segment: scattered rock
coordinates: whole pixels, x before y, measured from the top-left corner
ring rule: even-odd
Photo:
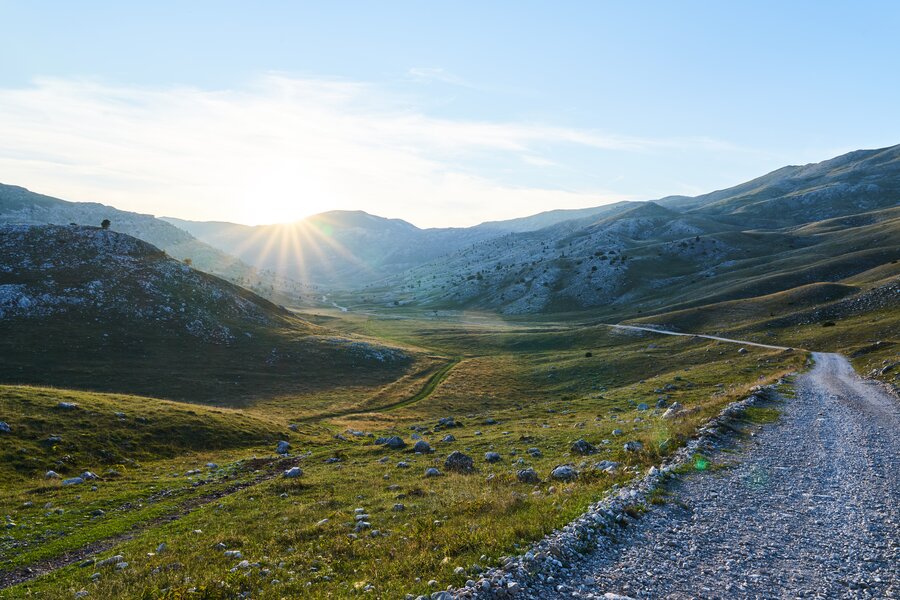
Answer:
[[[288,441],[282,440],[277,443],[276,449],[276,453],[283,455],[288,453],[291,447],[291,445]]]
[[[446,459],[444,465],[447,470],[462,473],[470,473],[474,471],[474,462],[471,457],[458,451],[453,451]]]
[[[600,471],[612,474],[617,470],[620,465],[618,462],[611,461],[607,460],[603,460],[595,464],[594,468]]]
[[[556,466],[551,472],[551,478],[561,481],[572,481],[578,477],[578,473],[574,466],[569,464]]]
[[[124,561],[124,555],[115,555],[97,562],[96,565],[98,567],[103,567],[120,563]]]
[[[748,350],[746,348],[742,347],[738,349],[738,353],[741,354],[747,354],[748,352]]]
[[[0,433],[11,433],[11,428],[8,423],[4,421],[0,421]]]
[[[434,467],[430,467],[425,470],[425,476],[428,477],[437,477],[441,475],[440,471],[436,468]]]
[[[682,406],[679,402],[675,402],[662,414],[663,418],[667,419],[671,419],[677,417],[682,410]]]
[[[288,478],[298,478],[302,476],[303,472],[301,468],[297,466],[294,466],[284,471],[283,477]]]
[[[57,408],[63,410],[72,410],[77,409],[79,405],[73,402],[66,402],[62,401],[57,404]]]
[[[527,484],[535,484],[540,483],[540,478],[536,472],[533,468],[528,468],[517,471],[517,478],[519,482]]]
[[[637,410],[640,411],[645,411],[649,409],[649,408],[648,404],[642,402],[637,405]]]
[[[405,447],[406,443],[403,439],[398,436],[392,436],[385,438],[380,438],[376,439],[375,443],[381,445],[385,446],[392,449],[401,449]]]
[[[457,440],[456,439],[452,434],[449,434],[443,437],[441,441],[445,443],[453,442]]]
[[[627,442],[623,445],[623,449],[627,452],[637,452],[643,449],[643,444],[639,441],[636,440]]]
[[[369,522],[362,520],[358,520],[360,521],[357,521],[354,527],[355,531],[359,532],[370,528],[371,524]]]
[[[596,447],[587,442],[583,439],[576,440],[578,441],[573,442],[570,448],[571,452],[581,455],[586,455],[595,454],[597,451]]]
[[[534,458],[539,458],[543,456],[541,451],[537,448],[535,448],[537,447],[527,448],[526,453]]]
[[[397,503],[393,505],[392,510],[395,512],[400,512],[405,511],[405,505],[401,503]]]
[[[433,452],[432,448],[428,442],[424,440],[419,440],[413,447],[413,451],[419,453],[425,454]]]
[[[76,485],[83,484],[85,480],[80,477],[75,477],[73,478],[69,478],[65,479],[61,482],[63,486]]]
[[[490,451],[485,453],[484,457],[485,461],[489,463],[493,463],[501,461],[501,457],[499,453],[492,451]]]
[[[45,479],[59,479],[60,475],[54,471],[50,470],[45,473]]]

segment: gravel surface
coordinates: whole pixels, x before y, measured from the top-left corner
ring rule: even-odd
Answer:
[[[797,378],[797,397],[784,402],[782,418],[739,445],[737,454],[722,454],[715,459],[734,464],[730,468],[690,476],[671,485],[669,500],[624,530],[617,542],[604,547],[572,566],[565,579],[529,586],[524,595],[535,598],[830,598],[900,598],[900,403],[879,386],[861,380],[842,356],[818,353],[814,370]]]

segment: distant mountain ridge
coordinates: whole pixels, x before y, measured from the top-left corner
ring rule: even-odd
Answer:
[[[357,290],[392,282],[409,270],[408,278],[422,278],[422,266],[438,261],[455,262],[483,247],[507,243],[510,235],[526,238],[535,233],[540,237],[569,236],[584,229],[609,238],[611,247],[624,240],[670,239],[759,228],[783,228],[851,214],[895,206],[900,188],[900,145],[882,149],[856,151],[816,164],[784,167],[738,186],[694,197],[670,196],[653,202],[625,201],[592,208],[549,211],[523,218],[483,223],[469,228],[420,229],[405,221],[379,217],[358,211],[335,211],[313,216],[295,224],[251,227],[231,224],[166,219],[206,242],[258,267],[275,270],[333,290]]]

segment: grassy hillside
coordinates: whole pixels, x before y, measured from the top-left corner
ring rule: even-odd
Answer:
[[[286,426],[278,428],[268,421],[234,410],[189,405],[142,397],[20,386],[0,386],[0,417],[11,426],[11,432],[0,436],[0,472],[5,481],[43,476],[46,471],[53,470],[63,476],[74,476],[88,469],[101,474],[117,465],[133,466],[142,462],[176,457],[192,452],[243,448],[272,443],[286,435]],[[60,403],[75,404],[70,409]]]
[[[216,404],[241,404],[259,397],[331,388],[340,385],[383,385],[400,377],[412,366],[413,354],[364,339],[349,339],[312,325],[255,294],[173,260],[154,247],[129,236],[97,228],[0,226],[0,381],[130,393]]]

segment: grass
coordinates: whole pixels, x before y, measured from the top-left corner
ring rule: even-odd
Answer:
[[[2,492],[1,505],[18,526],[7,531],[7,565],[24,564],[137,528],[133,536],[100,555],[123,554],[130,566],[122,571],[71,566],[1,592],[0,598],[68,598],[84,587],[94,597],[180,597],[190,589],[200,590],[197,597],[223,598],[250,591],[257,598],[353,596],[370,584],[381,598],[428,592],[427,580],[459,585],[481,568],[492,566],[580,514],[587,506],[677,448],[699,424],[757,384],[772,381],[803,365],[804,353],[754,349],[742,356],[734,346],[703,340],[614,332],[607,329],[379,318],[348,315],[329,324],[346,335],[361,332],[411,346],[434,362],[382,388],[349,385],[327,391],[326,398],[287,393],[238,410],[188,406],[156,400],[80,393],[77,399],[87,413],[104,415],[124,406],[157,415],[150,423],[185,438],[180,427],[196,418],[232,442],[212,451],[205,442],[165,449],[134,443],[145,451],[120,478],[100,481],[95,491],[47,485],[38,475],[54,455],[40,455],[40,468]],[[215,490],[259,475],[233,467],[198,488],[183,475],[212,461],[227,466],[255,456],[271,456],[275,438],[290,439],[305,474],[300,480],[268,479],[195,507],[173,522],[154,521],[164,514],[181,513],[184,503]],[[410,438],[415,426],[437,451],[429,456],[389,450],[345,433],[349,428]],[[73,437],[71,470],[101,469],[103,442]],[[436,466],[443,472],[443,457],[456,448],[474,457],[477,473],[424,478],[425,467]],[[10,408],[40,394],[45,408],[66,392],[7,387]],[[214,547],[221,542],[270,573],[231,571],[237,562]],[[661,395],[686,407],[684,418],[666,421],[653,406]],[[549,471],[560,463],[574,463],[582,475],[572,483],[550,482]],[[352,536],[353,511],[362,506],[381,535],[371,537],[368,530]],[[572,456],[568,446],[581,437],[600,448],[594,457]],[[544,481],[536,486],[517,483],[514,473],[526,465],[535,468]],[[590,465],[604,459],[619,461],[623,468],[613,476],[592,470]],[[437,419],[453,415],[463,426],[436,431]],[[47,501],[66,508],[57,524],[43,507]],[[621,445],[630,439],[644,442],[644,452],[625,453]],[[171,495],[150,503],[151,488],[171,490]],[[501,463],[486,463],[482,457],[487,450],[501,453]],[[48,428],[63,428],[65,415],[55,415]],[[107,508],[103,520],[88,517],[99,505]],[[48,545],[44,538],[50,531],[67,532]],[[22,441],[0,438],[7,453]],[[112,435],[139,434],[136,429],[110,430]],[[46,429],[28,432],[34,445]],[[16,554],[23,541],[38,549]],[[86,425],[73,422],[64,439]],[[285,429],[289,422],[301,422],[299,433]],[[539,458],[525,453],[531,446],[542,450]],[[139,509],[118,511],[114,507],[131,504]],[[115,428],[119,421],[103,421],[104,428]],[[440,441],[449,431],[457,441]],[[436,358],[457,355],[457,363]],[[327,406],[340,408],[329,419]],[[161,541],[168,549],[156,554]]]

